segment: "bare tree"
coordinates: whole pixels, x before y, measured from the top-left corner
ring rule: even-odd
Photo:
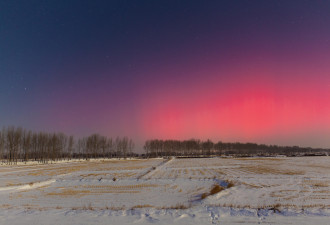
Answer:
[[[128,145],[128,152],[130,157],[132,157],[134,146],[135,146],[133,141],[134,140],[130,139]]]
[[[4,128],[2,132],[0,132],[0,160],[3,160],[4,159],[5,151],[5,130]]]
[[[68,147],[67,145],[68,153],[68,158],[71,159],[72,159],[72,157],[74,149],[74,137],[72,136],[70,136],[68,140]]]
[[[23,153],[24,161],[28,161],[30,157],[31,147],[31,143],[32,139],[31,141],[32,132],[30,131],[28,131],[24,130],[23,133]]]
[[[98,134],[93,134],[87,137],[79,138],[76,143],[73,136],[69,136],[69,137],[62,133],[33,132],[28,130],[23,130],[22,128],[8,127],[0,131],[0,160],[7,160],[8,163],[17,163],[17,160],[27,161],[32,159],[46,164],[50,160],[54,161],[65,158],[70,159],[78,157],[90,158],[105,157],[127,157],[132,155],[134,144],[132,140],[127,137],[122,137],[124,138],[117,137],[115,141],[111,138],[104,137]]]

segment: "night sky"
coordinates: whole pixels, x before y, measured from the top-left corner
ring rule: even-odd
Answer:
[[[14,125],[38,131],[60,131],[77,136],[87,135],[96,132],[113,137],[127,135],[139,143],[151,138],[164,138],[182,139],[195,138],[228,141],[253,142],[270,144],[321,147],[330,147],[330,1],[279,0],[215,1],[85,1],[81,0],[73,1],[26,1],[0,0],[0,127]]]

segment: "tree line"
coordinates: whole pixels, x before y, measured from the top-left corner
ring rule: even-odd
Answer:
[[[251,143],[241,143],[237,142],[233,143],[227,142],[223,142],[219,141],[215,143],[210,140],[202,141],[198,139],[182,140],[184,141],[174,140],[164,140],[155,139],[151,140],[147,140],[144,145],[145,155],[147,157],[154,157],[177,156],[191,157],[202,156],[211,156],[232,155],[244,157],[245,156],[267,156],[284,155],[289,156],[306,155],[330,155],[330,149],[325,149],[307,148],[296,146],[284,146],[270,145]]]
[[[123,158],[135,156],[133,152],[134,147],[134,143],[131,138],[125,137],[110,138],[97,134],[93,134],[87,137],[76,139],[72,136],[68,136],[62,133],[35,132],[18,127],[12,127],[3,128],[0,132],[0,160],[9,163],[16,163],[19,161],[27,161],[31,160],[35,161],[44,162],[60,160],[64,159],[81,158],[87,159],[94,158],[119,158],[123,157]]]

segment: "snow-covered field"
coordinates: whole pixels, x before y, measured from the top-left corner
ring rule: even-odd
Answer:
[[[146,224],[245,224],[330,224],[330,157],[307,157],[293,158],[279,157],[275,158],[191,158],[183,159],[173,158],[169,160],[161,159],[104,160],[76,161],[39,165],[30,163],[26,165],[0,165],[0,224]],[[210,191],[217,184],[224,189],[213,195],[209,195]]]

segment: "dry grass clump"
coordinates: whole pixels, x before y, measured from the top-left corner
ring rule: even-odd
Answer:
[[[124,206],[120,207],[116,207],[112,206],[108,207],[110,206],[106,206],[104,209],[108,210],[117,211],[125,210],[125,207]]]
[[[213,195],[223,190],[223,189],[224,188],[219,185],[214,185],[210,192],[210,195]]]
[[[234,187],[234,183],[232,181],[228,181],[227,179],[226,184],[227,182],[227,188],[229,188]]]
[[[136,205],[131,208],[133,211],[133,209],[144,208],[151,208],[154,206],[147,204],[143,204],[145,205]]]
[[[22,185],[22,183],[14,183],[8,182],[6,185],[7,187],[16,186]]]
[[[212,195],[216,194],[222,191],[223,190],[225,189],[221,186],[217,184],[215,184],[212,188],[209,193],[204,193],[201,195],[201,199],[204,199],[209,196]]]
[[[326,182],[316,182],[318,183],[314,183],[313,186],[316,187],[329,187],[329,184]]]
[[[201,195],[201,199],[204,199],[208,196],[210,195],[208,193],[204,193]]]
[[[179,204],[177,204],[173,206],[168,206],[160,207],[160,208],[158,207],[157,209],[174,209],[178,210],[181,209],[179,210],[187,209],[190,207],[183,204],[177,203]]]
[[[310,185],[314,187],[315,188],[325,188],[330,186],[330,182],[326,180],[304,180],[304,182],[306,185]]]
[[[281,209],[282,205],[278,203],[276,204],[275,204],[270,207],[268,205],[268,209],[271,210],[276,213],[276,212],[279,213],[281,212],[280,207]]]
[[[94,208],[93,208],[91,203],[87,204],[89,205],[85,205],[81,207],[73,207],[70,209],[75,210],[88,210],[93,211],[96,209]]]
[[[94,208],[93,208],[91,203],[90,202],[87,206],[85,205],[83,206],[83,210],[94,210]]]

